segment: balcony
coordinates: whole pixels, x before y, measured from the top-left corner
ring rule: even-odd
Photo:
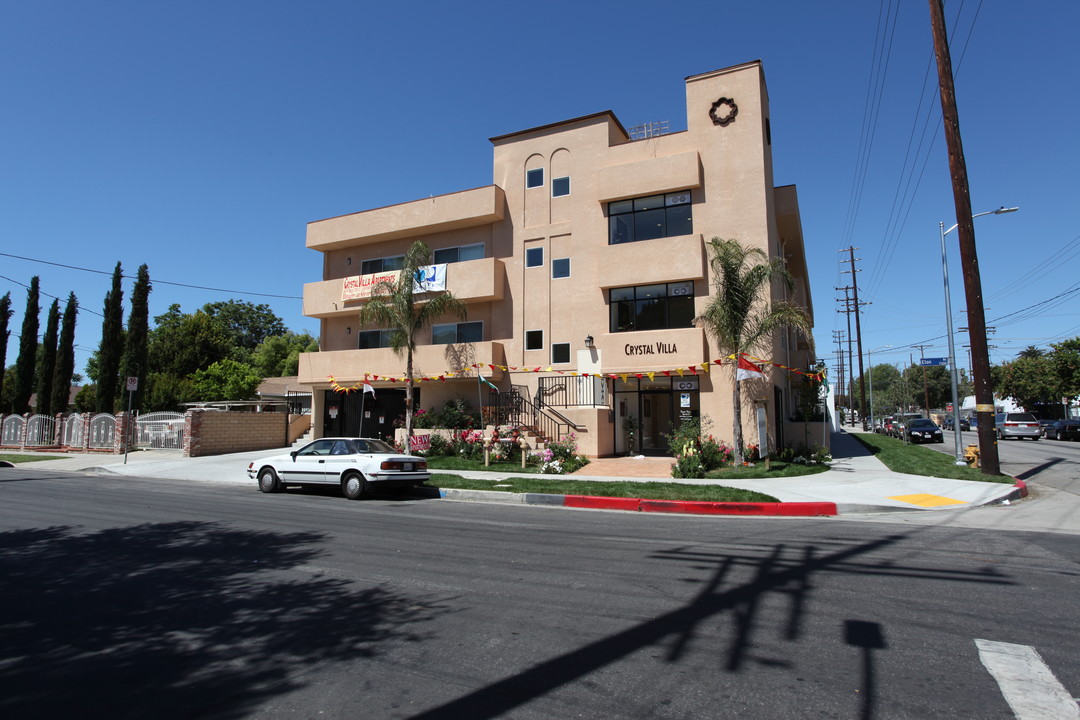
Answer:
[[[350,386],[363,381],[365,373],[371,376],[402,378],[405,373],[406,360],[397,355],[389,348],[303,353],[299,356],[298,383],[327,386],[329,376],[333,376],[339,383]],[[505,354],[502,342],[485,342],[445,345],[419,345],[413,357],[415,377],[425,376],[434,377],[449,372],[457,372],[475,363],[506,365]],[[485,378],[500,379],[503,373],[500,369],[484,368]],[[475,378],[475,370],[470,368],[470,377]]]
[[[505,283],[505,264],[500,260],[493,257],[447,264],[447,291],[467,304],[502,300]],[[303,294],[303,316],[317,318],[330,318],[341,315],[354,314],[364,300],[342,301],[343,278],[305,283]]]
[[[323,252],[341,248],[357,246],[394,239],[425,235],[437,232],[488,225],[504,220],[506,203],[504,192],[496,185],[484,187],[370,210],[308,223],[306,247]]]
[[[706,257],[704,241],[700,234],[689,235],[604,246],[597,254],[599,265],[605,269],[600,281],[600,287],[605,288],[689,280],[700,280],[706,278]]]

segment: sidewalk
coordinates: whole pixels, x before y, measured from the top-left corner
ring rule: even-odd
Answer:
[[[776,497],[783,503],[834,503],[838,514],[949,510],[993,504],[1023,496],[1021,489],[1013,485],[926,477],[891,472],[845,430],[831,436],[834,461],[830,470],[817,474],[775,479],[723,480],[725,486],[762,492]],[[75,455],[60,459],[21,464],[19,468],[90,473],[112,473],[135,477],[152,477],[200,482],[216,482],[256,486],[245,472],[250,461],[289,450],[256,451],[197,458],[183,458],[179,451],[153,450],[130,453],[128,457],[109,455]],[[671,458],[603,458],[594,460],[577,474],[563,477],[568,480],[659,482],[678,482],[690,484],[718,484],[715,480],[670,478]],[[503,479],[518,474],[510,471],[453,471],[465,477]],[[492,500],[508,500],[505,493],[484,493],[496,495]],[[475,492],[466,496],[473,500],[481,499]]]

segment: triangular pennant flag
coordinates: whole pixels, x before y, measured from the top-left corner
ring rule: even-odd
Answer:
[[[762,379],[764,375],[761,368],[751,362],[744,356],[740,355],[738,359],[736,378],[738,382],[748,379]]]

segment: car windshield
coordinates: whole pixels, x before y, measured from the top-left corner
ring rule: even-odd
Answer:
[[[930,428],[935,427],[937,425],[930,420],[926,419],[914,419],[909,422],[909,426],[917,428],[922,427],[926,427]]]

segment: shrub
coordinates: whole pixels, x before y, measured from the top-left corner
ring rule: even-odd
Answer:
[[[695,441],[690,440],[683,447],[681,452],[676,455],[676,462],[672,464],[672,477],[679,478],[700,478],[704,477],[706,469],[702,462],[702,457],[696,446]]]
[[[430,445],[427,456],[441,456],[453,454],[453,443],[441,434],[433,433],[430,436]]]
[[[577,454],[576,435],[570,434],[548,444],[547,448],[540,452],[541,472],[548,474],[569,474],[574,472],[589,463],[589,459],[582,455]]]

